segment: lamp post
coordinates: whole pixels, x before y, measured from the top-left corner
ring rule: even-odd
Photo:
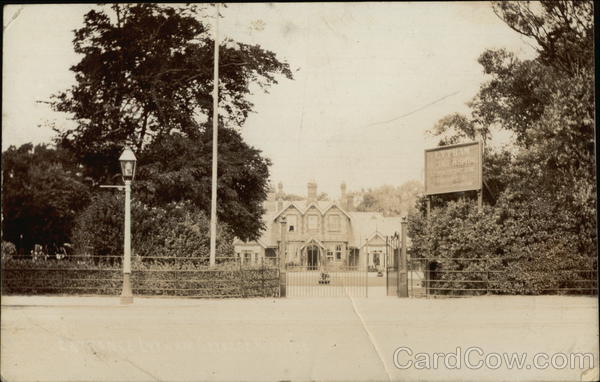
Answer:
[[[122,174],[125,185],[125,210],[124,233],[124,248],[123,271],[123,285],[121,297],[121,304],[129,304],[133,303],[133,297],[130,278],[131,272],[131,204],[130,200],[131,192],[131,183],[134,179],[136,163],[136,158],[133,152],[129,147],[125,147],[125,148],[119,159],[121,166]]]

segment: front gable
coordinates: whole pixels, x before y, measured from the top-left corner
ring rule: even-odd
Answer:
[[[318,207],[314,205],[310,205],[304,212],[304,232],[315,233],[321,231],[322,223],[322,212]]]
[[[296,210],[296,214],[302,215],[302,212],[300,208],[293,202],[289,204],[284,208],[276,214],[274,216],[272,219],[272,223],[273,222],[277,221],[280,216],[284,215],[284,213],[288,213],[288,211],[292,210]]]
[[[350,217],[340,208],[334,205],[332,205],[326,210],[324,215],[323,222],[325,225],[326,232],[333,233],[345,233],[349,226],[350,221]]]
[[[386,245],[386,241],[385,237],[380,234],[379,232],[376,232],[368,238],[362,246],[362,247],[367,246],[384,246]]]

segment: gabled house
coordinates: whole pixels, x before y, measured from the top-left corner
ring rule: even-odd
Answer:
[[[307,188],[307,197],[305,201],[283,202],[283,187],[280,182],[275,197],[276,201],[266,201],[265,206],[266,212],[262,219],[266,227],[259,240],[246,242],[238,239],[234,241],[235,252],[244,262],[257,263],[264,261],[274,260],[283,240],[285,244],[285,264],[318,267],[325,264],[329,267],[357,266],[363,268],[367,266],[383,270],[386,263],[386,238],[400,232],[401,217],[384,217],[380,212],[353,212],[353,200],[346,192],[346,185],[342,183],[340,200],[334,201],[317,201],[317,184],[309,181]],[[281,222],[285,216],[285,225]]]

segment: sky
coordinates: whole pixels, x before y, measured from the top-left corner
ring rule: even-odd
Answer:
[[[258,89],[251,97],[256,109],[240,130],[246,141],[272,160],[271,183],[283,182],[285,192],[305,195],[308,181],[317,181],[319,190],[337,198],[341,182],[346,182],[349,191],[372,188],[386,184],[398,186],[409,180],[422,180],[424,149],[435,146],[436,140],[426,134],[440,118],[455,112],[468,113],[467,103],[486,79],[476,58],[486,49],[508,49],[522,58],[534,58],[535,52],[532,43],[509,28],[494,14],[489,2],[404,2],[366,3],[276,3],[230,4],[223,8],[219,28],[221,35],[245,43],[257,44],[276,53],[279,59],[288,62],[294,72],[294,80],[282,79],[265,93]],[[84,14],[95,6],[91,4],[5,5],[3,44],[3,83],[2,148],[29,142],[49,142],[54,133],[47,124],[63,128],[74,125],[63,114],[52,112],[44,102],[53,94],[74,84],[74,75],[68,69],[81,58],[72,51],[73,30],[82,26]],[[494,141],[503,142],[510,138],[498,133]]]

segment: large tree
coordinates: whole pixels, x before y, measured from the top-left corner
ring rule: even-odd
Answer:
[[[213,42],[208,24],[214,20],[206,17],[205,9],[198,5],[170,5],[146,3],[142,4],[115,4],[100,11],[92,10],[85,15],[84,26],[75,31],[74,49],[83,59],[70,69],[75,73],[76,83],[73,87],[54,96],[51,102],[55,110],[68,113],[77,123],[76,128],[60,131],[60,143],[71,150],[86,164],[96,177],[111,176],[115,171],[114,160],[125,143],[131,143],[138,152],[154,140],[175,131],[188,135],[206,129],[211,119],[213,76]],[[255,46],[227,40],[220,44],[219,87],[220,123],[228,127],[240,127],[254,107],[248,98],[253,84],[265,89],[282,77],[293,78],[288,64],[277,59],[274,53]]]
[[[454,114],[444,118],[431,130],[433,134],[439,136],[441,145],[475,138],[481,134],[488,141],[491,129],[498,128],[512,132],[515,138],[510,154],[487,150],[485,161],[501,159],[506,170],[504,175],[495,172],[493,176],[498,183],[496,189],[503,190],[510,182],[514,191],[520,194],[529,190],[533,197],[541,195],[578,194],[589,203],[595,181],[594,138],[593,3],[588,1],[543,1],[539,3],[521,2],[497,2],[493,4],[495,11],[509,27],[530,38],[537,44],[539,55],[532,60],[520,60],[513,54],[504,50],[487,50],[478,59],[489,79],[471,102],[471,115]],[[513,178],[509,173],[521,173]]]
[[[501,129],[511,132],[516,139],[505,149],[487,147],[484,156],[484,179],[490,184],[495,204],[493,208],[486,207],[483,214],[477,213],[463,202],[449,202],[458,196],[449,194],[434,199],[433,219],[428,221],[419,216],[410,224],[415,250],[435,256],[444,256],[450,252],[464,258],[473,251],[461,252],[465,238],[473,237],[475,229],[462,230],[474,221],[490,229],[479,234],[487,256],[492,260],[501,260],[507,275],[504,281],[509,292],[516,288],[529,293],[541,293],[549,289],[568,286],[575,289],[591,285],[567,281],[589,278],[597,260],[595,139],[594,128],[593,3],[589,1],[543,1],[539,2],[494,2],[493,7],[498,16],[511,28],[532,40],[540,53],[534,59],[522,60],[506,50],[487,50],[478,59],[488,78],[470,104],[471,115],[454,114],[441,119],[431,132],[440,138],[440,145],[483,137],[486,142],[493,140],[492,129]],[[445,215],[457,223],[457,236],[443,238],[437,247],[430,245],[440,238],[434,227]]]
[[[74,49],[83,59],[70,69],[75,73],[76,85],[55,95],[51,102],[55,110],[68,113],[76,123],[76,128],[59,131],[57,143],[67,149],[86,166],[86,171],[98,182],[111,182],[120,175],[117,159],[124,144],[131,144],[139,159],[139,169],[136,183],[146,202],[162,205],[171,201],[191,200],[205,212],[209,211],[212,116],[213,63],[214,43],[209,25],[215,20],[207,15],[209,5],[116,4],[86,13],[83,27],[75,31]],[[248,98],[254,88],[265,90],[282,78],[293,78],[288,64],[279,60],[274,53],[255,45],[239,43],[227,39],[220,44],[219,87],[219,219],[230,225],[241,239],[255,237],[261,229],[262,201],[266,198],[269,161],[257,150],[245,144],[237,131],[255,107]]]
[[[207,214],[210,209],[211,185],[211,152],[212,140],[211,131],[205,131],[191,138],[177,132],[155,139],[139,156],[139,166],[137,179],[134,183],[134,192],[145,203],[152,206],[163,206],[172,202],[190,201]],[[217,210],[219,221],[229,225],[238,237],[244,239],[256,239],[264,227],[260,218],[264,212],[262,202],[267,196],[270,161],[260,156],[260,151],[247,145],[238,132],[232,129],[221,128],[219,133],[218,182],[218,203]]]

